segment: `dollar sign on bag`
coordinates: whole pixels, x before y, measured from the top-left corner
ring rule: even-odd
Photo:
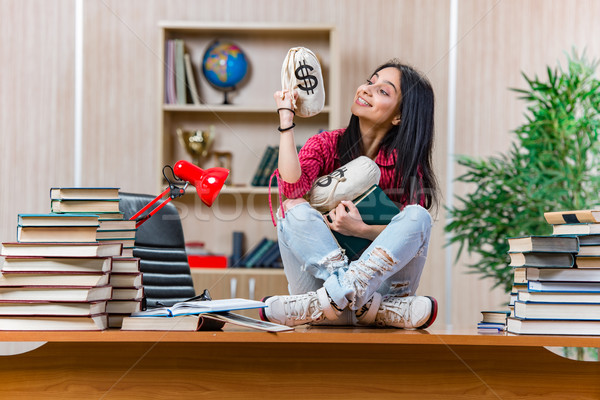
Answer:
[[[314,90],[318,84],[318,80],[314,75],[310,75],[310,71],[314,69],[312,66],[306,64],[306,60],[301,60],[303,61],[299,61],[299,67],[295,71],[295,75],[297,79],[303,81],[304,85],[300,84],[299,83],[298,88],[304,91],[308,94],[314,94]]]

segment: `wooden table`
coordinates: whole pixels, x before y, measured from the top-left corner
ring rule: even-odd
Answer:
[[[506,399],[520,398],[567,399],[600,399],[600,363],[575,361],[563,358],[547,350],[542,346],[600,347],[600,337],[528,336],[478,334],[474,331],[445,331],[432,329],[423,331],[306,327],[279,334],[233,329],[216,332],[130,332],[114,330],[98,332],[0,332],[0,342],[48,342],[39,348],[23,354],[0,357],[0,398],[83,399],[205,399],[209,398],[274,399]]]

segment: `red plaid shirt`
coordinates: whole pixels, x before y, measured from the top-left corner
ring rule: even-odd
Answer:
[[[337,153],[337,143],[339,138],[346,129],[340,129],[332,131],[320,133],[309,138],[299,153],[299,158],[301,166],[302,172],[300,179],[294,183],[289,183],[282,180],[284,179],[278,179],[279,191],[288,198],[298,198],[304,196],[311,188],[314,181],[319,177],[330,173],[341,166]],[[393,201],[403,205],[406,200],[402,198],[402,194],[397,191],[394,183],[394,170],[396,158],[396,152],[386,157],[381,148],[374,161],[379,166],[381,174],[379,185]],[[421,196],[421,206],[424,202],[424,196]]]

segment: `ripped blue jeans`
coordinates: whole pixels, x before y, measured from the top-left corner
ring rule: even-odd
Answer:
[[[408,205],[393,219],[357,260],[349,262],[338,245],[320,213],[307,203],[299,203],[285,212],[285,218],[278,217],[277,229],[279,245],[290,294],[300,294],[316,290],[324,286],[332,300],[342,309],[357,310],[370,300],[376,291],[383,295],[411,296],[415,294],[425,263],[432,224],[432,218],[426,209],[418,205]]]

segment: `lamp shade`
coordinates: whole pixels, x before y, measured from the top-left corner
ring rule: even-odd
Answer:
[[[211,168],[204,170],[193,164],[184,160],[179,160],[173,168],[175,176],[182,180],[186,181],[195,187],[198,194],[203,203],[210,207],[216,199],[224,184],[229,174],[229,169],[218,167]]]

